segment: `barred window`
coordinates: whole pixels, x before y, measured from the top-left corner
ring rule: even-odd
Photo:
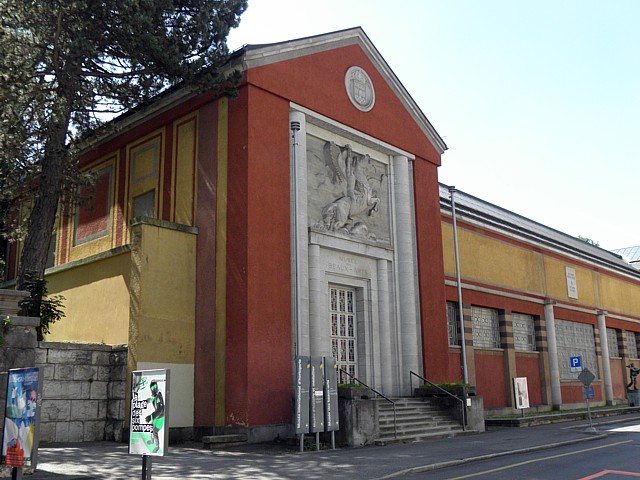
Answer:
[[[635,332],[625,331],[624,334],[624,339],[627,350],[628,358],[639,359],[638,354],[636,334]]]
[[[535,340],[535,333],[533,316],[519,313],[513,313],[512,318],[513,327],[514,345],[515,350],[520,351],[536,351]]]
[[[607,338],[607,342],[609,353],[609,357],[620,357],[617,335],[616,329],[611,328],[606,329]]]
[[[556,324],[555,328],[556,334],[558,356],[559,370],[561,380],[576,380],[578,374],[571,371],[570,361],[570,357],[579,356],[582,358],[582,364],[583,368],[588,368],[598,379],[598,367],[595,346],[594,330],[592,325],[569,321],[561,320],[556,320]]]
[[[336,286],[330,288],[329,302],[330,324],[330,331],[332,355],[336,360],[337,368],[346,371],[353,377],[357,377],[357,362],[356,353],[357,341],[356,337],[355,290]],[[350,383],[351,379],[341,373],[339,380],[340,383]]]
[[[448,335],[449,345],[461,345],[460,325],[459,316],[459,308],[457,303],[453,302],[447,302],[446,307],[448,330]]]
[[[473,343],[474,347],[483,348],[500,348],[500,339],[498,313],[497,310],[482,307],[472,306],[471,308],[473,335]]]

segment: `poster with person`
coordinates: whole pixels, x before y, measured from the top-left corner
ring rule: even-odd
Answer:
[[[132,372],[131,391],[131,404],[129,454],[161,456],[166,455],[168,442],[169,369],[159,369],[157,370],[144,370]]]
[[[39,407],[40,391],[42,383],[40,372],[38,368],[26,368],[24,369],[11,369],[8,373],[7,391],[2,445],[2,463],[7,466],[18,467],[36,467],[39,426]]]

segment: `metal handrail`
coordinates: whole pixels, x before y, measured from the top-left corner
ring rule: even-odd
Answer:
[[[351,379],[363,386],[367,388],[385,400],[391,403],[393,408],[394,424],[394,437],[397,441],[397,425],[396,406],[396,402],[387,397],[383,394],[363,382],[343,369],[339,369],[340,372],[345,374]]]
[[[466,392],[463,396],[463,398],[461,398],[444,389],[438,385],[432,382],[416,372],[410,371],[410,386],[412,397],[414,393],[412,382],[413,376],[419,377],[422,381],[427,383],[441,391],[447,395],[453,398],[461,403],[462,425],[463,431],[466,431]]]

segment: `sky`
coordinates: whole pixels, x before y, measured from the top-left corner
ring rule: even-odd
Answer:
[[[595,1],[591,0],[405,0],[396,2],[377,0],[249,0],[249,7],[227,40],[232,51],[246,44],[261,44],[290,40],[360,26],[449,147],[438,170],[441,182],[572,236],[583,236],[598,242],[602,248],[611,249],[640,245],[640,226],[637,188],[640,184],[640,163],[636,143],[640,133],[640,0]]]

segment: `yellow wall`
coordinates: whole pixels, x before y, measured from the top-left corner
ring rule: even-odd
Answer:
[[[538,254],[532,251],[520,248],[458,227],[458,238],[461,274],[463,278],[474,279],[495,285],[506,286],[526,292],[540,293],[543,287],[543,270]],[[446,223],[442,224],[445,271],[448,275],[455,276],[455,263],[452,226]]]
[[[461,275],[462,279],[506,288],[524,293],[531,293],[554,299],[580,304],[586,307],[631,315],[640,315],[640,283],[634,283],[566,261],[523,247],[514,245],[458,226],[458,238]],[[445,271],[448,276],[455,276],[455,263],[452,225],[443,221],[442,225]],[[568,297],[565,267],[574,268],[576,276],[578,299]]]
[[[140,224],[132,227],[133,237],[131,271],[132,298],[131,303],[131,323],[129,329],[130,358],[132,362],[157,362],[187,364],[194,364],[195,315],[195,279],[196,235],[174,229],[147,224]]]
[[[66,298],[63,303],[66,317],[51,326],[51,334],[44,339],[50,341],[79,342],[115,344],[126,344],[128,340],[129,308],[129,288],[130,256],[129,251],[47,275],[48,289],[50,295],[62,295]]]

